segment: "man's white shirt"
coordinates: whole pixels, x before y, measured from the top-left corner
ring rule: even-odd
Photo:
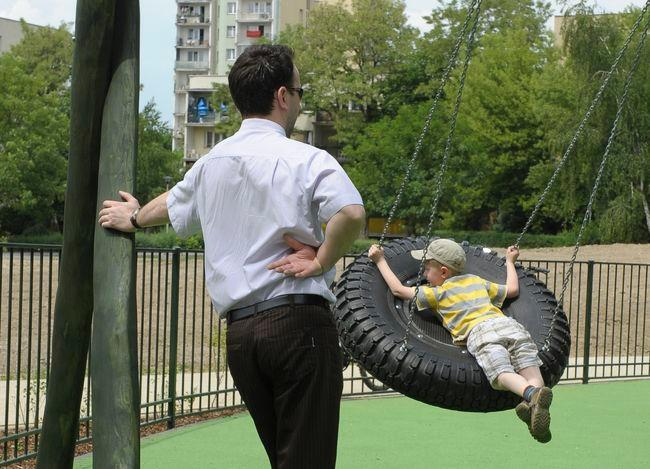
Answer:
[[[322,225],[346,205],[363,204],[360,194],[336,160],[326,152],[309,145],[287,138],[284,129],[275,122],[264,119],[245,119],[237,133],[215,146],[209,153],[198,160],[181,181],[170,190],[167,201],[170,221],[177,234],[184,237],[202,231],[204,236],[206,286],[216,310],[223,316],[230,309],[243,307],[286,294],[317,294],[331,301],[336,300],[329,288],[334,279],[335,268],[323,275],[302,279],[286,276],[267,269],[267,265],[291,253],[283,238],[286,233],[305,244],[319,246],[324,240]]]

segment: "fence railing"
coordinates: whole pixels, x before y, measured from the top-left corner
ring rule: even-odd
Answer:
[[[202,251],[174,249],[137,249],[137,321],[142,425],[164,423],[171,429],[179,418],[244,406],[228,371],[225,350],[225,322],[215,314],[204,283]],[[59,246],[6,244],[1,244],[0,283],[0,467],[33,458],[37,451],[50,365],[51,335],[61,250]],[[650,377],[650,328],[649,265],[639,264],[577,262],[563,304],[571,325],[572,345],[568,366],[562,379],[586,383],[592,380]],[[352,363],[344,372],[344,397],[383,392],[380,384]],[[552,291],[560,290],[569,263],[564,261],[522,261],[525,266],[533,268]],[[91,440],[91,410],[90,377],[86,377],[82,400],[79,442]],[[343,260],[343,268],[355,258],[350,256]]]

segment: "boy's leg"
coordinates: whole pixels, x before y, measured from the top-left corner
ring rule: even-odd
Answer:
[[[542,388],[544,385],[544,381],[538,366],[529,366],[529,367],[519,370],[518,374],[524,377],[528,383],[528,385],[534,387],[531,391]],[[516,414],[528,427],[530,430],[531,422],[531,410],[529,400],[524,399],[523,401],[516,406],[515,410]],[[530,399],[533,393],[531,393]]]
[[[543,387],[537,389],[532,396],[530,403],[530,423],[529,428],[531,434],[538,442],[545,443],[551,440],[550,423],[550,413],[549,408],[552,402],[553,395],[551,389],[547,387]]]
[[[497,378],[496,383],[500,389],[507,390],[512,392],[522,397],[527,387],[532,384],[523,376],[519,374],[512,372],[504,372],[499,374]]]
[[[544,381],[538,366],[529,366],[518,371],[518,374],[524,377],[528,381],[529,385],[533,386],[537,388],[540,388],[544,386]]]

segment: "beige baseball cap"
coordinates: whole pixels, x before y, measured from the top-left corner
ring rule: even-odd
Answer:
[[[440,238],[430,242],[426,249],[422,250],[415,250],[411,251],[412,257],[418,260],[422,260],[424,256],[426,260],[434,260],[458,273],[463,272],[466,261],[466,254],[462,247],[457,243],[449,239],[444,239]]]

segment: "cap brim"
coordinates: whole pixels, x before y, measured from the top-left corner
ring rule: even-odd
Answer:
[[[412,252],[411,250],[411,255],[414,259],[418,260],[422,260],[424,256],[424,250],[413,250]]]

